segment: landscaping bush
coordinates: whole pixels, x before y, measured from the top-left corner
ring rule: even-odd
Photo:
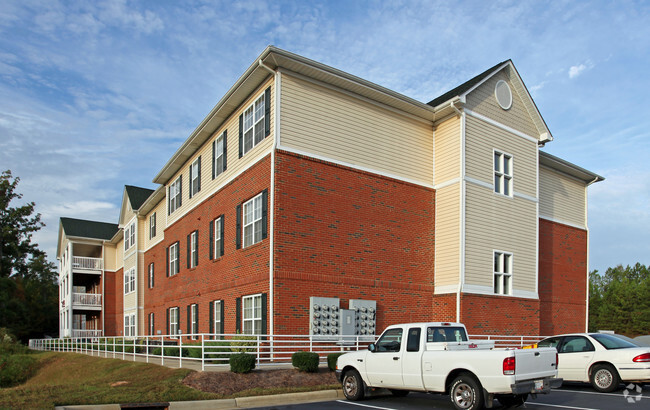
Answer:
[[[309,372],[317,372],[319,364],[319,357],[317,353],[309,352],[299,351],[292,354],[292,365],[302,371]]]
[[[248,373],[255,368],[255,356],[251,354],[245,353],[239,353],[231,355],[229,360],[231,372],[240,373]]]
[[[16,337],[12,334],[5,328],[0,328],[0,355],[22,354],[26,354],[30,352],[27,346],[25,346],[18,342]]]
[[[344,354],[344,352],[339,352],[335,353],[332,353],[328,354],[327,359],[328,367],[331,371],[335,371],[336,369],[336,364],[338,357]]]
[[[230,343],[231,349],[232,352],[243,353],[250,353],[255,352],[257,344],[257,340],[255,336],[247,335],[239,335],[235,336],[232,336]]]
[[[214,364],[224,364],[228,363],[231,355],[231,349],[230,342],[226,341],[206,341],[205,344],[205,359]]]
[[[0,355],[0,388],[9,387],[23,383],[35,374],[38,368],[37,361],[31,356],[23,354],[14,354],[10,355]]]

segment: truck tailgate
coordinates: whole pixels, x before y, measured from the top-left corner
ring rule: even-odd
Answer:
[[[515,355],[515,377],[517,381],[523,380],[538,379],[549,376],[554,377],[557,375],[556,366],[556,354],[557,352],[555,348],[538,348],[536,349],[518,349],[514,351]]]

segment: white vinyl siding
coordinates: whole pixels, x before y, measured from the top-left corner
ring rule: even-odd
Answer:
[[[455,116],[437,125],[435,132],[435,185],[442,184],[460,177],[461,167],[460,169],[461,149],[461,122],[459,118]]]
[[[586,228],[586,183],[567,175],[543,166],[540,169],[540,217],[561,223]]]
[[[395,177],[427,185],[432,185],[433,165],[433,132],[432,125],[331,89],[287,75],[282,75],[281,132],[281,145],[287,148],[329,159],[351,166],[356,166]]]
[[[461,229],[460,184],[455,184],[436,191],[436,214],[435,219],[436,223],[435,258],[435,292],[439,293],[443,286],[459,285],[460,280],[459,274],[460,270],[460,265]]]

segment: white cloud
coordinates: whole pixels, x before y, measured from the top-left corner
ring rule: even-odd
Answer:
[[[570,67],[569,71],[568,73],[570,78],[574,78],[580,75],[587,67],[587,66],[583,64],[581,64],[574,66]]]

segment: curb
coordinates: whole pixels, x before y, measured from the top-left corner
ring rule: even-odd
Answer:
[[[325,390],[309,392],[280,394],[276,395],[243,397],[232,399],[169,402],[169,410],[191,410],[227,409],[250,408],[308,403],[336,400],[344,397],[341,389],[335,390]],[[55,410],[117,410],[121,409],[120,404],[107,404],[103,405],[85,405],[63,406],[56,406]]]

